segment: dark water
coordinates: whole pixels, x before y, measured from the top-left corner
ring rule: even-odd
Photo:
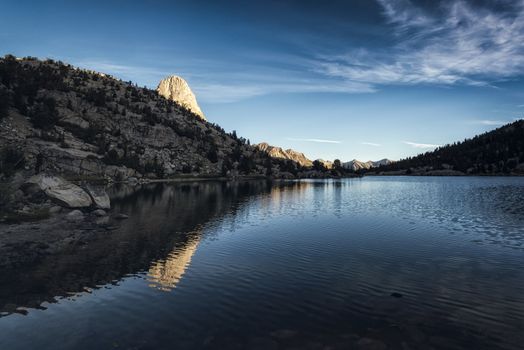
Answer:
[[[125,187],[112,190],[114,211],[131,215],[120,227],[78,248],[72,248],[44,258],[35,265],[18,267],[0,287],[0,303],[19,306],[26,314],[4,312],[0,318],[0,350],[9,349],[325,349],[523,349],[524,336],[524,178],[454,178],[379,177],[336,181],[308,181],[274,184],[263,182],[237,183],[208,183],[146,186],[137,191]]]

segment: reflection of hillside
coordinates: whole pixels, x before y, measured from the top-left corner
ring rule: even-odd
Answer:
[[[165,291],[169,291],[175,288],[177,283],[179,282],[185,272],[191,261],[191,259],[197,248],[200,240],[198,236],[194,239],[188,241],[186,245],[176,248],[164,259],[153,262],[148,272],[148,281],[150,282],[150,286]]]
[[[21,265],[2,267],[0,271],[0,311],[5,310],[7,305],[37,307],[44,301],[53,302],[55,297],[68,295],[73,292],[80,292],[87,287],[94,287],[115,282],[127,275],[150,270],[152,261],[165,261],[162,266],[158,266],[155,271],[158,285],[174,286],[182,275],[200,239],[201,231],[198,229],[211,220],[227,215],[235,216],[239,209],[247,205],[261,194],[266,195],[272,191],[272,184],[263,181],[251,182],[210,182],[167,184],[154,184],[136,187],[121,186],[110,189],[113,211],[117,213],[121,212],[129,215],[129,219],[111,223],[115,228],[108,231],[101,229],[81,231],[78,239],[62,246],[48,255],[36,257],[32,262]]]

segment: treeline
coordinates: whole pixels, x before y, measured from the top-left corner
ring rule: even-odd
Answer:
[[[508,174],[520,169],[519,165],[524,164],[524,120],[519,120],[494,130],[463,141],[440,147],[433,151],[404,159],[372,170],[374,172],[394,171],[405,170],[409,173],[414,169],[423,168],[434,170],[451,170],[460,171],[469,174],[490,174],[503,173]]]

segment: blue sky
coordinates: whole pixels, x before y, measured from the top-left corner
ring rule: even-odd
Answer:
[[[382,158],[398,159],[432,149],[436,146],[464,139],[522,117],[524,112],[524,0],[430,1],[389,0],[335,1],[290,0],[240,1],[124,1],[49,1],[1,0],[0,25],[0,54],[27,55],[59,59],[79,66],[104,72],[154,88],[160,79],[171,74],[180,75],[188,81],[208,119],[255,142],[264,142],[301,151],[311,158],[376,160]]]

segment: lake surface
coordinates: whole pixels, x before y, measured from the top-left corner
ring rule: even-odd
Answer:
[[[0,288],[0,349],[386,349],[482,349],[523,349],[524,338],[524,178],[367,177],[362,179],[327,180],[278,183],[260,182],[211,182],[149,185],[138,188],[117,187],[111,190],[113,210],[131,217],[97,239],[43,258],[38,263],[2,272]]]

